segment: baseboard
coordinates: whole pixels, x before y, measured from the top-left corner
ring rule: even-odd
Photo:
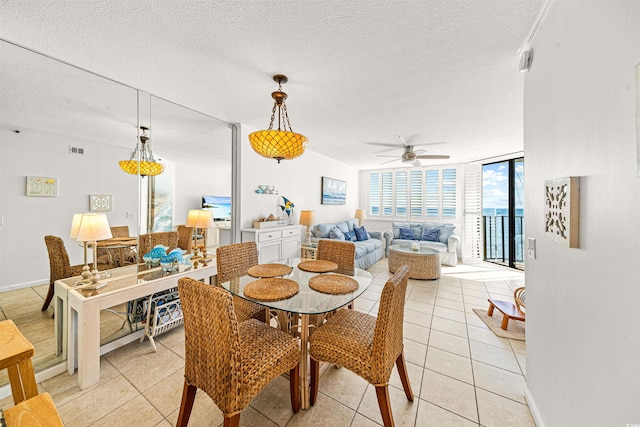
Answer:
[[[62,361],[62,362],[47,368],[41,370],[35,373],[36,383],[41,383],[46,380],[54,377],[66,371],[67,369],[66,365],[66,361]],[[10,384],[6,384],[0,387],[0,400],[11,395],[11,389]]]
[[[46,284],[48,284],[48,279],[40,279],[42,280],[37,280],[29,282],[18,283],[0,287],[0,292],[3,292],[16,290]]]
[[[524,396],[529,408],[535,423],[537,427],[544,427],[544,423],[531,394],[529,390],[528,385],[525,386]]]

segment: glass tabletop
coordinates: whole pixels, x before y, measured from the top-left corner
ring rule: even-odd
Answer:
[[[337,295],[322,293],[309,288],[309,279],[320,274],[300,270],[297,266],[300,262],[309,260],[298,258],[291,258],[274,262],[292,266],[292,271],[288,274],[281,277],[295,281],[299,286],[299,292],[290,298],[278,301],[261,301],[247,297],[244,293],[245,286],[258,279],[247,275],[225,282],[219,283],[223,288],[238,296],[270,308],[300,314],[314,314],[330,312],[348,304],[362,294],[371,285],[372,275],[367,271],[356,268],[355,275],[349,276],[358,282],[358,289],[350,293]],[[336,273],[323,273],[327,275]]]
[[[435,255],[441,253],[437,250],[433,249],[421,245],[417,247],[411,244],[399,244],[395,245],[390,245],[389,248],[391,250],[413,254]]]

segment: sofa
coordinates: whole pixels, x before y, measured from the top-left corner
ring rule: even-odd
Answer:
[[[353,218],[337,223],[324,223],[315,225],[310,227],[311,237],[311,241],[315,243],[322,239],[331,239],[352,241],[355,246],[355,267],[362,269],[367,269],[385,256],[383,232],[377,231],[368,231],[363,228],[359,228],[357,219]],[[360,240],[356,236],[354,228],[358,229]]]
[[[389,245],[410,244],[414,242],[419,241],[421,247],[426,247],[440,251],[440,261],[442,265],[454,266],[458,264],[457,251],[457,247],[460,241],[458,236],[454,235],[455,225],[451,224],[437,223],[424,223],[392,222],[392,230],[384,232],[384,237],[386,244],[386,255],[388,258]]]

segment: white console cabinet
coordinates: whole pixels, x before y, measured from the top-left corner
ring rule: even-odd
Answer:
[[[269,263],[284,258],[298,257],[300,248],[302,233],[302,226],[296,225],[258,229],[252,228],[242,229],[242,242],[256,241],[259,259],[259,263]]]

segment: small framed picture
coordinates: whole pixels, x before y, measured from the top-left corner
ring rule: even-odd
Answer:
[[[104,211],[111,211],[113,207],[113,202],[112,195],[108,194],[93,194],[89,196],[90,206],[90,211],[97,211],[95,212]]]
[[[58,193],[58,185],[57,178],[51,177],[42,177],[26,176],[26,196],[39,197],[57,197]]]

